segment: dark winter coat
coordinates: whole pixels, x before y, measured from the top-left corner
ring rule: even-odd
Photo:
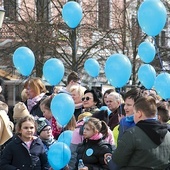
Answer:
[[[108,166],[105,164],[104,159],[104,154],[107,153],[112,153],[112,148],[110,144],[104,143],[106,142],[101,139],[97,140],[91,140],[87,139],[89,140],[84,140],[83,143],[79,144],[77,148],[77,163],[78,161],[80,159],[82,159],[86,167],[87,165],[88,169],[89,170],[104,170],[108,169]],[[77,166],[77,164],[76,163],[76,168]]]
[[[15,135],[13,138],[5,148],[2,155],[0,169],[5,170],[17,170],[15,169],[24,170],[45,170],[49,169],[49,167],[47,157],[42,141],[38,138],[34,139],[30,147],[30,149],[28,149],[25,143],[21,140],[19,136]]]
[[[151,120],[147,119],[149,120],[142,120],[137,123],[134,127],[127,129],[118,142],[117,147],[113,154],[113,161],[118,165],[119,165],[121,170],[153,170],[151,169],[158,170],[163,170],[167,167],[170,162],[170,133],[167,129],[167,126],[155,120]]]
[[[37,102],[37,104],[33,106],[30,112],[30,114],[34,116],[35,118],[35,116],[42,117],[43,117],[43,113],[40,108],[40,105],[41,101],[42,101],[48,96],[46,95],[45,94],[39,102]],[[27,105],[27,100],[25,103],[26,107]]]
[[[118,120],[119,115],[118,117],[119,111],[120,108],[119,108],[117,109],[109,115],[109,120],[108,125],[112,131],[119,123],[119,118]]]

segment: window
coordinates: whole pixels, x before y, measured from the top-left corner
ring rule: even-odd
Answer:
[[[5,14],[5,18],[9,20],[16,20],[17,12],[16,10],[17,6],[17,0],[4,0],[4,4]]]
[[[99,10],[98,15],[98,27],[104,30],[109,29],[110,19],[110,15],[109,17],[110,11],[110,5],[109,0],[99,0],[98,3],[98,12]]]
[[[38,0],[36,1],[37,15],[37,21],[49,21],[49,16],[50,4],[50,0]]]

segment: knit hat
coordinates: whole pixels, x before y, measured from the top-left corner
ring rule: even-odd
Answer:
[[[88,117],[92,116],[92,113],[88,112],[83,112],[85,113],[81,113],[78,117],[78,121],[81,120],[83,120],[84,117]]]
[[[12,129],[13,131],[12,127],[13,129],[13,124],[10,120],[7,114],[4,110],[0,110],[0,121],[2,128],[0,128],[0,145],[2,145],[9,139],[13,136]]]
[[[37,134],[40,135],[40,134],[45,127],[50,126],[51,128],[51,125],[49,121],[45,118],[43,117],[41,117],[36,120],[37,122]]]
[[[30,114],[26,106],[23,102],[19,102],[16,104],[15,105],[13,109],[13,119],[16,120],[17,120],[23,117],[30,115]]]

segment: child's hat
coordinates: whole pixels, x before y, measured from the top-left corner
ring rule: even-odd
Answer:
[[[13,119],[16,120],[26,116],[30,115],[30,114],[26,106],[23,102],[17,102],[19,103],[15,104],[13,111]]]
[[[92,113],[88,112],[85,112],[81,113],[78,117],[78,121],[81,120],[83,120],[84,117],[88,117],[92,116]]]
[[[36,120],[37,122],[37,134],[40,135],[40,134],[43,130],[45,127],[50,126],[51,126],[50,122],[45,118],[43,117],[41,117]]]

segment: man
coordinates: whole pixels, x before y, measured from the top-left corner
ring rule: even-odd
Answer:
[[[119,107],[121,104],[122,98],[120,94],[116,92],[110,92],[112,93],[108,94],[107,98],[106,103],[111,112],[111,114],[109,116],[109,120],[108,125],[112,131],[119,123],[118,115],[119,116],[118,114],[122,111],[120,111],[120,107]]]
[[[161,124],[157,119],[157,107],[156,102],[154,98],[150,96],[146,97],[142,97],[137,100],[134,105],[134,118],[135,126],[125,131],[118,143],[117,147],[112,156],[112,160],[119,166],[121,170],[145,170],[149,169],[162,170],[167,168],[170,163],[170,133],[167,128],[166,124]],[[106,157],[110,154],[105,154],[105,161]]]
[[[80,82],[80,78],[76,72],[73,71],[68,75],[67,80],[67,85],[64,89],[63,87],[59,92],[60,93],[66,93],[70,94],[70,88],[74,85],[78,85],[82,82]]]
[[[119,130],[119,132],[118,138],[119,140],[125,131],[127,129],[134,126],[135,124],[133,118],[134,117],[133,108],[135,101],[142,96],[142,94],[141,90],[137,88],[134,88],[125,93],[124,99],[125,103],[124,105],[124,109],[126,116],[127,117],[123,117],[120,121]]]

